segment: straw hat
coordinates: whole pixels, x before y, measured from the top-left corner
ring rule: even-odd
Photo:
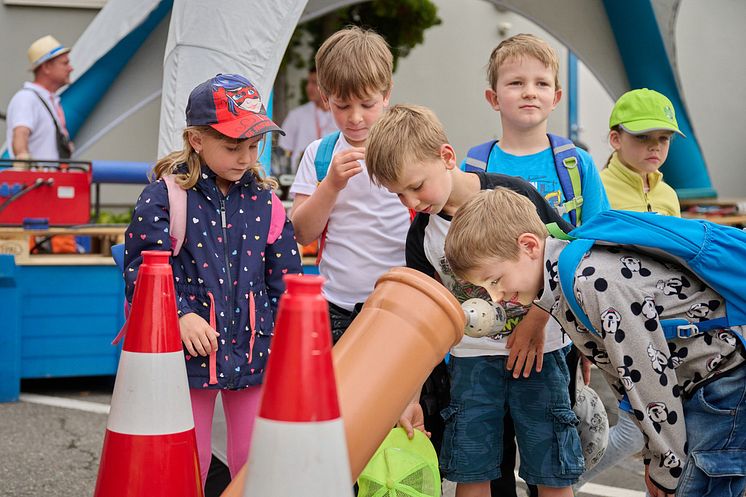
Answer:
[[[56,39],[52,35],[47,35],[38,39],[31,44],[27,52],[28,58],[31,65],[30,69],[34,70],[43,63],[54,58],[70,51],[70,49],[64,46]]]

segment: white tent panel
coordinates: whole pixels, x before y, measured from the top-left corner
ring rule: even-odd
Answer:
[[[238,73],[247,76],[255,85],[266,102],[287,44],[308,0],[275,0],[271,2],[249,2],[242,0],[207,2],[200,0],[174,0],[168,39],[165,51],[158,154],[162,156],[182,146],[181,134],[185,123],[184,112],[190,91],[198,84],[219,73]],[[245,25],[245,29],[237,29],[236,25]]]
[[[160,3],[160,0],[109,0],[98,14],[88,26],[72,48],[70,55],[71,64],[76,69],[72,74],[72,82],[82,75],[121,40],[142,23]]]

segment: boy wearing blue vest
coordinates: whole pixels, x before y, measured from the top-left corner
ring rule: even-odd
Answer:
[[[329,304],[333,342],[337,341],[352,321],[356,305],[363,302],[372,291],[376,280],[391,267],[404,265],[404,246],[409,223],[409,214],[394,194],[372,184],[364,166],[365,145],[370,127],[377,121],[388,105],[392,82],[393,57],[385,40],[374,32],[353,27],[337,31],[323,43],[316,55],[318,83],[322,97],[328,104],[339,132],[313,142],[306,148],[290,192],[295,197],[291,215],[298,243],[306,245],[320,238],[319,272],[326,280],[323,293]]]
[[[494,301],[511,298],[549,311],[584,355],[599,367],[623,407],[630,412],[646,437],[644,456],[647,489],[653,497],[714,495],[740,497],[746,487],[746,372],[743,341],[746,321],[746,301],[743,294],[743,269],[734,267],[731,261],[746,258],[746,233],[734,228],[652,214],[617,211],[604,212],[566,236],[541,222],[532,203],[504,188],[480,193],[456,212],[445,242],[445,253],[453,273],[487,290]],[[487,225],[481,220],[500,215],[504,223]]]
[[[462,166],[463,170],[483,170],[522,177],[534,185],[550,204],[573,225],[579,225],[597,213],[610,208],[597,170],[590,155],[566,138],[547,133],[547,119],[560,101],[562,93],[558,77],[559,63],[556,53],[547,42],[531,34],[519,34],[502,41],[491,53],[487,72],[489,87],[485,91],[485,97],[490,106],[501,114],[502,138],[471,147]]]
[[[492,140],[471,148],[461,168],[467,171],[483,170],[520,177],[531,183],[566,220],[577,226],[597,213],[610,208],[600,177],[590,155],[566,138],[547,133],[547,119],[561,99],[562,93],[558,77],[559,61],[556,53],[547,42],[531,34],[519,34],[503,40],[491,53],[487,71],[489,86],[485,91],[485,97],[490,106],[501,115],[502,137],[498,140]],[[545,315],[544,320],[531,327],[526,323],[515,339],[522,340],[545,333],[550,337],[561,333],[560,328]],[[493,495],[512,491],[512,481],[494,481]],[[514,451],[514,445],[506,439],[505,444],[509,453]],[[514,366],[511,356],[508,366]],[[503,473],[508,474],[507,468],[503,466]],[[510,427],[506,426],[506,437]]]

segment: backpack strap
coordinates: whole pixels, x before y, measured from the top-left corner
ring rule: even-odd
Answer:
[[[561,288],[564,296],[574,315],[588,331],[600,336],[600,334],[592,325],[588,317],[578,303],[576,295],[574,291],[574,279],[577,268],[584,255],[592,248],[594,241],[587,239],[576,239],[568,244],[561,252],[558,261],[558,275]]]
[[[561,252],[558,262],[558,274],[560,286],[570,308],[575,316],[587,330],[598,336],[602,336],[593,326],[588,317],[578,303],[573,284],[577,267],[584,256],[593,246],[594,241],[587,239],[577,239],[573,240],[572,236],[564,234],[555,223],[555,228],[566,237],[556,236],[548,224],[547,226],[550,232],[556,238],[572,240]],[[728,317],[722,317],[694,323],[684,319],[675,319],[661,320],[660,322],[666,341],[682,338],[690,338],[715,329],[721,329],[730,331],[746,346],[746,337],[730,329]]]
[[[340,135],[340,131],[335,131],[323,137],[316,154],[314,165],[317,177],[317,183],[321,183],[325,177],[327,173],[332,160],[334,148]],[[317,252],[316,265],[320,263],[322,253],[325,243],[327,228],[328,224],[326,225],[319,239]]]
[[[552,134],[547,134],[553,153],[557,175],[566,201],[558,207],[561,215],[565,213],[569,215],[571,223],[575,226],[581,225],[581,213],[583,201],[582,190],[582,179],[579,164],[579,159],[576,147],[572,141],[566,138]]]
[[[172,246],[172,257],[177,256],[185,239],[187,208],[187,192],[179,185],[175,181],[175,176],[170,174],[162,177],[166,185],[168,194],[169,206],[169,217],[170,221],[169,230],[169,234]]]
[[[277,240],[282,233],[285,224],[286,216],[286,212],[281,200],[277,196],[274,192],[271,192],[271,212],[270,223],[267,244],[271,245]]]
[[[317,178],[317,182],[320,183],[325,178],[332,160],[334,148],[338,140],[341,131],[335,131],[323,137],[316,154],[314,162]]]
[[[473,172],[487,172],[488,168],[489,159],[492,149],[497,142],[497,140],[492,140],[475,146],[469,149],[467,156],[464,162],[464,171]]]

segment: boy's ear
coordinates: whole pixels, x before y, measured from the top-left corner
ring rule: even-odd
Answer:
[[[384,108],[388,108],[391,94],[393,87],[393,82],[392,82],[390,87],[389,88],[383,95],[383,106]]]
[[[495,111],[499,111],[500,107],[497,95],[495,91],[491,88],[487,88],[485,91],[485,98],[489,104]]]
[[[440,156],[444,161],[446,165],[446,169],[451,170],[455,168],[457,164],[456,161],[456,155],[455,151],[451,145],[447,143],[441,145],[440,150]]]
[[[555,95],[553,105],[553,110],[558,105],[561,100],[563,93],[562,89],[558,89],[555,91]]]
[[[522,233],[518,238],[518,243],[520,250],[528,255],[531,259],[535,259],[542,257],[541,250],[542,245],[540,239],[535,234],[531,233]]]
[[[609,142],[612,147],[615,151],[618,151],[621,147],[621,135],[619,131],[615,130],[610,130],[609,135]]]
[[[329,106],[329,102],[328,97],[319,87],[319,92],[320,98],[324,105],[328,107]]]

